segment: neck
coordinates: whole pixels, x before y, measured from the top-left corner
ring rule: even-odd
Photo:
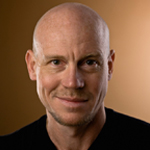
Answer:
[[[58,150],[87,150],[95,140],[102,129],[105,123],[105,119],[106,120],[104,107],[102,108],[101,108],[95,116],[93,120],[89,123],[81,126],[66,126],[62,125],[55,121],[53,117],[47,111],[47,131],[49,136],[51,140],[54,144]]]

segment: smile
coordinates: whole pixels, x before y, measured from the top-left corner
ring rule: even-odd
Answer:
[[[67,107],[83,107],[88,101],[88,100],[80,98],[66,97],[57,97],[55,98],[61,102],[61,103]]]

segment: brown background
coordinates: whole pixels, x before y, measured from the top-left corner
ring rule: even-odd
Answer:
[[[89,6],[99,13],[107,23],[110,29],[110,48],[115,49],[116,53],[115,69],[112,80],[109,83],[109,89],[105,101],[105,105],[118,111],[141,119],[150,122],[150,0],[78,0],[75,2],[79,2]],[[42,115],[46,113],[36,94],[35,83],[30,81],[28,75],[24,58],[27,49],[30,49],[32,44],[32,35],[34,27],[38,19],[49,9],[54,6],[68,1],[62,0],[7,0],[1,1],[0,10],[0,67],[0,111],[1,109],[0,118],[0,134],[3,135],[14,131],[26,125],[39,118]]]

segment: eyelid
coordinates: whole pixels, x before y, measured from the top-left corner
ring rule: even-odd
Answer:
[[[97,58],[93,57],[90,57],[86,58],[80,61],[79,64],[80,65],[84,64],[86,61],[90,60],[95,61],[99,66],[101,63],[101,61]]]
[[[49,63],[56,60],[62,62],[67,62],[61,57],[51,57],[53,58],[49,58],[49,60],[47,62]]]
[[[53,59],[48,62],[52,63],[54,65],[62,65],[67,63],[63,60],[57,59]],[[54,61],[58,61],[58,64],[55,64]]]
[[[84,61],[86,62],[85,63],[88,65],[87,61],[92,61],[93,64],[96,64],[94,63],[99,64],[96,60],[92,59],[88,59]]]
[[[52,60],[49,62],[55,65],[57,65],[53,62],[55,61],[58,61],[58,65],[59,64],[62,62],[60,60],[56,59]]]
[[[65,61],[61,60],[57,58],[58,59],[52,59],[47,63],[48,69],[53,70],[57,72],[63,71],[66,67],[66,65]],[[57,65],[57,62],[55,65],[54,61],[56,61],[54,60],[59,61]]]

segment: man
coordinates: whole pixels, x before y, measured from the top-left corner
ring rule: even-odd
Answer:
[[[37,86],[37,91],[39,98],[46,109],[46,116],[44,116],[37,121],[9,135],[1,137],[2,144],[1,145],[3,149],[39,149],[80,150],[115,149],[138,149],[136,148],[146,149],[150,149],[150,128],[149,124],[133,118],[122,115],[104,107],[104,100],[107,90],[107,86],[108,82],[111,78],[113,70],[113,65],[115,54],[113,50],[109,50],[109,31],[107,26],[103,19],[95,12],[91,9],[81,4],[75,3],[64,3],[50,10],[40,19],[35,28],[33,39],[33,50],[28,50],[26,54],[26,61],[29,74],[31,80],[36,80]]]

